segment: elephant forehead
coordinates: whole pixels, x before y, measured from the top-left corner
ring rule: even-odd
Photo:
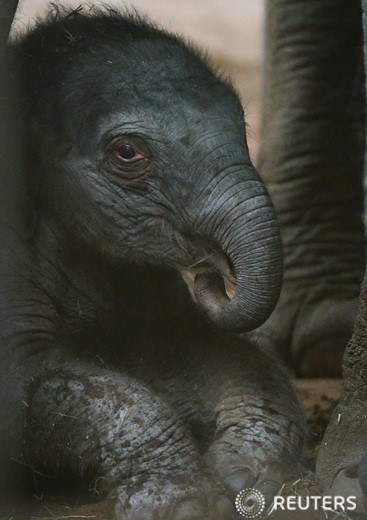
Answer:
[[[241,106],[237,97],[230,88],[218,81],[202,75],[190,75],[186,72],[168,77],[162,77],[158,74],[153,76],[150,71],[142,71],[133,79],[126,76],[122,70],[113,70],[107,69],[104,74],[95,75],[90,70],[90,79],[79,71],[75,71],[75,78],[71,77],[69,82],[60,85],[60,90],[65,102],[73,106],[77,105],[78,109],[97,110],[101,113],[114,112],[132,112],[136,114],[150,114],[155,119],[164,117],[169,118],[176,112],[180,112],[182,117],[190,113],[190,118],[196,113],[205,115],[211,112],[221,115],[225,113],[242,114]],[[80,88],[75,89],[75,84],[78,84]]]
[[[99,44],[87,50],[74,55],[72,60],[67,64],[66,81],[64,76],[60,76],[60,86],[58,90],[66,100],[73,100],[81,104],[93,104],[99,100],[111,108],[122,109],[131,107],[148,109],[152,112],[169,113],[184,103],[199,110],[208,110],[213,104],[238,108],[240,104],[236,94],[230,85],[218,77],[193,53],[188,49],[170,42],[157,40],[147,41]]]

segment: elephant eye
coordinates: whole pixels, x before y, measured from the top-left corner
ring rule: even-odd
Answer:
[[[115,180],[119,180],[125,182],[133,181],[150,175],[152,168],[152,154],[146,142],[140,136],[129,136],[120,136],[108,142],[104,150],[103,158],[99,163],[99,169],[107,174],[112,175]]]
[[[144,155],[137,149],[137,147],[130,143],[124,142],[119,144],[115,151],[115,156],[120,160],[125,163],[131,163],[139,161],[144,159]]]

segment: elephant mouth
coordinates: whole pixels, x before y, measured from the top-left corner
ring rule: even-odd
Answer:
[[[224,253],[218,252],[213,252],[207,257],[186,268],[180,269],[182,276],[188,287],[193,299],[210,311],[214,312],[221,308],[234,298],[237,288],[237,282],[235,272],[229,259]]]

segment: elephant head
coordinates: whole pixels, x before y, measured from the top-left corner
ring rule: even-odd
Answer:
[[[18,49],[19,54],[27,50],[24,73],[30,86],[27,110],[31,112],[30,123],[31,160],[37,187],[35,196],[39,207],[53,224],[93,252],[118,264],[123,261],[145,262],[172,267],[181,272],[194,298],[218,325],[234,331],[247,331],[260,325],[270,314],[277,300],[282,278],[282,257],[279,233],[270,197],[249,158],[241,105],[232,87],[207,67],[201,58],[177,39],[147,26],[143,31],[140,19],[138,33],[134,21],[123,21],[100,14],[102,33],[96,32],[96,16],[91,25],[87,18],[76,26],[72,16],[56,24],[49,22],[52,46],[36,30],[23,40]],[[32,66],[32,59],[42,68]]]

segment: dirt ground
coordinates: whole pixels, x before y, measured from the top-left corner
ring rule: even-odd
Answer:
[[[305,412],[308,428],[308,447],[306,452],[306,456],[310,463],[311,468],[313,465],[324,433],[333,411],[340,398],[342,390],[342,381],[339,379],[299,379],[294,381],[294,385]]]

